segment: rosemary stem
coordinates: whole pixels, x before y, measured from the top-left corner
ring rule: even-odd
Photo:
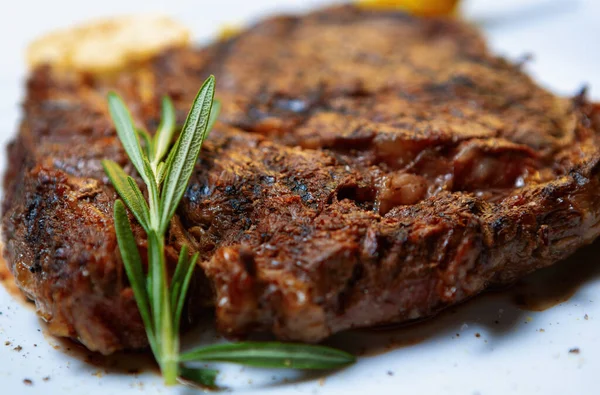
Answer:
[[[163,366],[163,374],[166,385],[173,385],[177,383],[178,369],[178,357],[179,353],[178,344],[178,340],[179,334],[173,331],[173,319],[170,301],[169,287],[167,281],[168,277],[167,273],[164,249],[164,236],[159,236],[159,248],[160,252],[159,259],[163,273],[162,280],[162,301],[161,299],[163,317],[162,322],[163,338],[162,351],[161,355]]]
[[[151,230],[148,236],[148,246],[150,269],[153,273],[154,282],[152,291],[153,295],[152,308],[157,337],[156,338],[158,354],[156,356],[157,361],[161,369],[163,376],[166,385],[176,384],[176,380],[178,375],[179,335],[174,332],[173,323],[173,314],[170,302],[170,298],[164,246],[164,235],[157,234],[154,230]]]
[[[179,367],[178,363],[177,354],[173,354],[168,357],[164,357],[161,366],[161,370],[163,377],[165,385],[169,386],[177,384],[177,378],[179,375]]]
[[[152,181],[153,185],[149,185],[147,188],[149,200],[150,223],[150,227],[155,230],[158,234],[160,215],[160,202],[158,186],[153,179]],[[164,238],[164,235],[159,235],[160,238]]]

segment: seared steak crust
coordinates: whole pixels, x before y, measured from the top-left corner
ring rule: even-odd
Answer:
[[[315,342],[341,330],[425,317],[479,293],[492,284],[508,283],[525,274],[554,263],[600,235],[600,109],[581,95],[572,99],[558,98],[539,87],[516,67],[488,53],[479,34],[461,22],[439,19],[418,19],[400,13],[372,12],[341,6],[300,17],[277,17],[264,21],[233,38],[204,48],[168,51],[150,64],[140,65],[114,76],[100,77],[38,68],[30,78],[23,122],[17,139],[11,144],[3,210],[5,253],[21,288],[32,298],[54,334],[76,338],[92,350],[109,353],[119,349],[144,347],[146,340],[119,258],[112,221],[112,206],[116,195],[99,166],[102,158],[114,159],[131,171],[108,117],[104,98],[108,89],[117,89],[130,105],[137,121],[153,130],[158,122],[159,98],[166,93],[175,99],[180,122],[203,79],[210,73],[217,75],[218,94],[224,105],[221,121],[206,144],[170,232],[170,252],[173,256],[184,242],[201,254],[201,266],[211,286],[220,331],[239,336],[254,330],[272,331],[282,339]],[[191,303],[191,315],[198,314],[198,303]],[[146,245],[139,232],[140,250]]]

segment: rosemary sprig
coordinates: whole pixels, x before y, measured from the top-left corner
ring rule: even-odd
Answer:
[[[105,171],[122,200],[116,200],[114,207],[115,230],[122,259],[148,338],[150,347],[158,363],[167,386],[176,383],[177,379],[191,380],[210,387],[214,386],[217,372],[211,369],[197,369],[184,365],[189,362],[229,362],[253,366],[304,369],[335,369],[354,362],[354,357],[345,352],[321,346],[267,342],[245,342],[216,345],[197,349],[181,354],[179,331],[180,320],[192,274],[198,260],[198,253],[190,257],[186,245],[181,250],[175,271],[169,282],[164,251],[167,229],[187,186],[203,142],[216,120],[220,106],[219,102],[214,100],[215,80],[211,75],[203,84],[194,101],[182,130],[175,143],[171,145],[175,133],[176,117],[172,102],[166,96],[162,101],[162,121],[153,137],[143,130],[135,127],[130,114],[121,98],[111,91],[108,96],[109,110],[119,138],[130,160],[146,187],[148,199],[146,200],[134,179],[115,162],[108,160],[102,161]],[[148,265],[146,275],[125,207],[126,206],[147,234]]]

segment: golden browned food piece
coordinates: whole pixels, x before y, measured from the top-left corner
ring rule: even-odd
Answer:
[[[420,16],[435,16],[448,15],[452,14],[455,10],[459,0],[357,0],[356,3],[361,7],[366,9],[381,10],[388,10],[392,9],[401,10]]]
[[[243,32],[243,29],[241,25],[233,24],[224,24],[219,28],[218,37],[219,40],[226,40],[230,39]]]
[[[273,17],[229,39],[201,49],[186,48],[165,52],[151,63],[110,76],[57,72],[55,68],[37,67],[30,77],[20,133],[10,147],[3,206],[4,252],[20,287],[32,298],[54,334],[76,338],[91,349],[105,353],[146,345],[145,335],[119,259],[111,217],[115,194],[100,166],[100,160],[109,157],[132,171],[107,114],[105,94],[115,88],[127,101],[137,122],[154,131],[159,121],[160,96],[167,94],[174,99],[181,123],[200,84],[209,73],[216,74],[218,95],[224,104],[221,120],[206,143],[170,231],[168,252],[174,258],[183,242],[201,254],[201,271],[209,282],[219,330],[229,335],[244,335],[257,330],[274,332],[279,338],[314,343],[342,330],[427,317],[475,295],[495,284],[507,284],[530,272],[557,262],[600,235],[600,108],[581,95],[561,99],[538,86],[517,67],[489,53],[478,31],[454,19],[420,18],[401,13],[340,6],[305,15]],[[189,304],[189,316],[199,315],[203,299],[196,286]],[[139,231],[138,245],[144,254],[145,242]]]
[[[27,50],[27,58],[29,65],[33,68],[48,63],[58,68],[73,69],[86,72],[105,72],[117,70],[131,63],[147,60],[167,48],[188,45],[190,35],[189,30],[168,17],[155,15],[144,16],[130,16],[93,21],[86,24],[53,32],[33,42]]]

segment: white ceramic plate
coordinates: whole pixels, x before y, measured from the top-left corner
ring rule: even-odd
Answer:
[[[239,393],[306,394],[522,394],[598,394],[600,363],[600,262],[599,243],[568,262],[531,280],[546,285],[537,290],[545,294],[564,288],[563,281],[582,285],[568,301],[541,312],[522,310],[512,301],[514,291],[483,296],[430,321],[410,328],[381,333],[360,332],[338,336],[331,342],[369,353],[348,369],[323,377],[319,374],[304,375],[296,372],[265,371],[228,366],[222,367],[220,382]],[[464,5],[467,18],[481,24],[493,49],[515,60],[528,52],[535,57],[526,67],[541,83],[561,94],[574,94],[585,82],[590,84],[592,98],[600,99],[600,53],[596,44],[600,35],[600,3],[595,0],[471,0]],[[0,26],[0,41],[3,52],[0,69],[0,144],[4,144],[16,130],[25,69],[21,54],[27,42],[50,29],[101,15],[154,11],[170,13],[192,27],[198,39],[207,39],[222,23],[248,21],[280,9],[301,10],[316,6],[320,1],[286,1],[284,5],[265,0],[243,1],[223,0],[214,3],[206,1],[104,0],[100,2],[20,0],[3,9]],[[73,346],[46,337],[32,309],[16,301],[0,286],[0,394],[121,394],[126,393],[163,394],[187,394],[196,391],[185,387],[165,388],[157,374],[145,369],[134,375],[122,369],[94,366],[84,361],[85,352],[66,351]],[[118,356],[111,362],[125,358],[119,365],[145,365],[137,358]],[[209,330],[202,337],[212,337]]]

